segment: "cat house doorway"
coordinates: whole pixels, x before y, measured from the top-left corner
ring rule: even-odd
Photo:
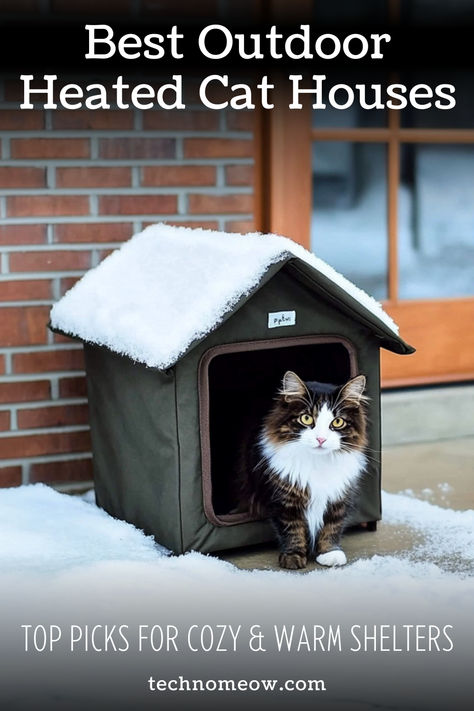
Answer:
[[[286,370],[293,370],[304,380],[315,380],[337,384],[342,384],[358,373],[355,349],[348,339],[336,336],[303,336],[223,345],[209,349],[202,357],[199,370],[199,387],[203,500],[206,517],[214,525],[227,526],[250,521],[250,513],[244,511],[236,512],[237,496],[235,481],[240,450],[248,433],[259,427],[262,419],[268,411]]]

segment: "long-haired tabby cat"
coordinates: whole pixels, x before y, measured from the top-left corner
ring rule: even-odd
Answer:
[[[366,443],[365,376],[359,375],[341,386],[317,382],[305,382],[289,370],[284,376],[281,388],[261,427],[250,446],[245,447],[241,463],[242,499],[253,515],[270,518],[276,531],[280,545],[279,563],[281,567],[292,569],[305,568],[309,554],[315,554],[317,563],[328,566],[344,565],[347,559],[339,545],[352,495],[366,464],[364,450]]]

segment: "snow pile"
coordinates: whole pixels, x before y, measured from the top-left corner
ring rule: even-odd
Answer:
[[[438,560],[449,559],[456,562],[457,569],[462,568],[467,571],[471,569],[474,558],[474,509],[461,511],[443,508],[410,496],[383,492],[382,502],[384,514],[383,519],[385,523],[398,525],[404,524],[409,526],[423,535],[424,541],[413,551],[412,555],[424,559],[436,558]]]
[[[5,573],[16,571],[43,573],[47,574],[70,568],[111,560],[154,562],[165,549],[156,545],[152,537],[146,536],[132,525],[114,519],[101,509],[76,497],[61,494],[42,484],[1,490],[0,496],[0,569]]]
[[[255,233],[240,235],[200,229],[179,228],[157,223],[136,235],[94,269],[88,272],[51,310],[51,326],[92,343],[99,344],[151,367],[166,368],[172,365],[196,339],[202,338],[216,327],[241,298],[249,294],[258,284],[270,266],[292,255],[304,261],[343,289],[397,335],[398,327],[376,301],[320,259],[289,239],[281,236]]]
[[[471,698],[469,663],[472,652],[472,606],[474,578],[447,571],[427,555],[422,561],[391,555],[360,559],[344,568],[301,573],[267,570],[243,571],[217,558],[196,553],[169,557],[148,537],[129,524],[116,521],[90,503],[38,485],[0,491],[0,592],[2,608],[2,708],[94,709],[165,708],[174,708],[177,697],[150,696],[146,682],[147,677],[198,679],[269,679],[329,679],[322,709],[446,709],[471,707],[458,701]],[[460,548],[473,538],[471,518],[397,495],[384,495],[386,518],[393,523],[416,525],[431,534],[437,525],[439,538]],[[390,645],[391,630],[397,628],[397,639],[403,640],[403,627],[424,631],[427,625],[448,626],[456,648],[448,654],[427,653],[381,654],[349,651],[354,641],[349,632],[355,623],[360,639],[365,626],[369,637],[383,624]],[[311,639],[311,625],[342,627],[342,649],[327,653],[302,649],[276,654],[272,632],[275,625],[294,626],[297,640],[304,625]],[[38,625],[40,633],[51,624],[62,630],[62,639],[50,652],[24,651],[22,625]],[[168,625],[177,626],[179,653],[152,647],[145,642],[152,629],[166,629]],[[226,631],[223,654],[199,647],[199,638],[207,643],[213,630],[215,646],[223,628],[242,629],[234,654]],[[254,625],[263,631],[265,653],[249,653],[248,640]],[[213,693],[202,698],[207,709],[221,708],[223,695]],[[197,696],[180,694],[178,708],[196,708]],[[120,644],[119,624],[131,648],[116,655],[113,640]],[[288,695],[272,695],[272,708],[289,708]],[[187,633],[193,628],[199,651],[195,654],[187,649]],[[69,653],[72,627],[82,635],[74,654]],[[243,697],[224,696],[226,705],[240,709]],[[143,651],[138,651],[138,631],[142,624],[146,631]]]
[[[156,565],[162,573],[174,573],[181,570],[188,575],[207,576],[210,572],[231,577],[248,576],[263,581],[276,575],[296,579],[293,573],[262,571],[240,571],[230,564],[211,557],[195,553],[169,558],[165,549],[132,525],[115,519],[90,502],[89,494],[86,500],[60,493],[42,484],[0,490],[0,568],[4,575],[10,573],[39,575],[84,569],[90,567],[118,565],[122,573],[130,566],[142,565],[153,570]],[[406,524],[423,533],[424,539],[420,546],[400,557],[375,555],[368,559],[359,560],[341,569],[326,570],[318,569],[303,577],[323,576],[330,579],[337,578],[363,579],[367,576],[382,577],[402,575],[411,578],[437,577],[447,575],[438,564],[440,556],[454,556],[466,563],[474,559],[474,511],[457,511],[446,509],[402,495],[383,492],[384,522],[395,525]]]

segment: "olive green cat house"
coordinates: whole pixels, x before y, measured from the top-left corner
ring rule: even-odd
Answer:
[[[131,522],[176,553],[192,550],[210,552],[264,542],[274,537],[270,525],[236,510],[233,480],[237,455],[245,428],[259,423],[270,405],[286,369],[296,371],[303,379],[342,383],[359,372],[368,376],[370,458],[351,523],[374,522],[380,519],[380,396],[379,351],[381,346],[399,354],[413,353],[380,305],[316,257],[288,239],[273,235],[237,235],[157,224],[136,235],[85,276],[51,309],[51,329],[81,340],[84,344],[97,503],[113,516]]]

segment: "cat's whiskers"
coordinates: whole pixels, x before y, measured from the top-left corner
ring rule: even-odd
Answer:
[[[379,459],[375,457],[368,454],[368,451],[372,451],[376,452],[378,450],[367,448],[362,448],[362,449],[345,444],[342,444],[340,450],[350,454],[354,452],[359,452],[363,454],[367,460],[373,461],[378,464],[379,463]]]
[[[292,371],[287,371],[275,403],[263,420],[260,429],[255,432],[254,448],[245,461],[248,478],[246,490],[247,500],[257,507],[259,514],[266,514],[271,519],[280,540],[280,566],[288,568],[300,568],[306,566],[307,556],[312,552],[319,552],[319,558],[338,548],[351,500],[358,487],[359,480],[369,460],[375,460],[374,452],[364,448],[367,421],[362,392],[365,385],[365,376],[358,376],[342,386],[312,381],[304,382]],[[350,423],[350,442],[345,442],[345,436],[332,424],[339,416]],[[341,563],[324,563],[332,565]]]

